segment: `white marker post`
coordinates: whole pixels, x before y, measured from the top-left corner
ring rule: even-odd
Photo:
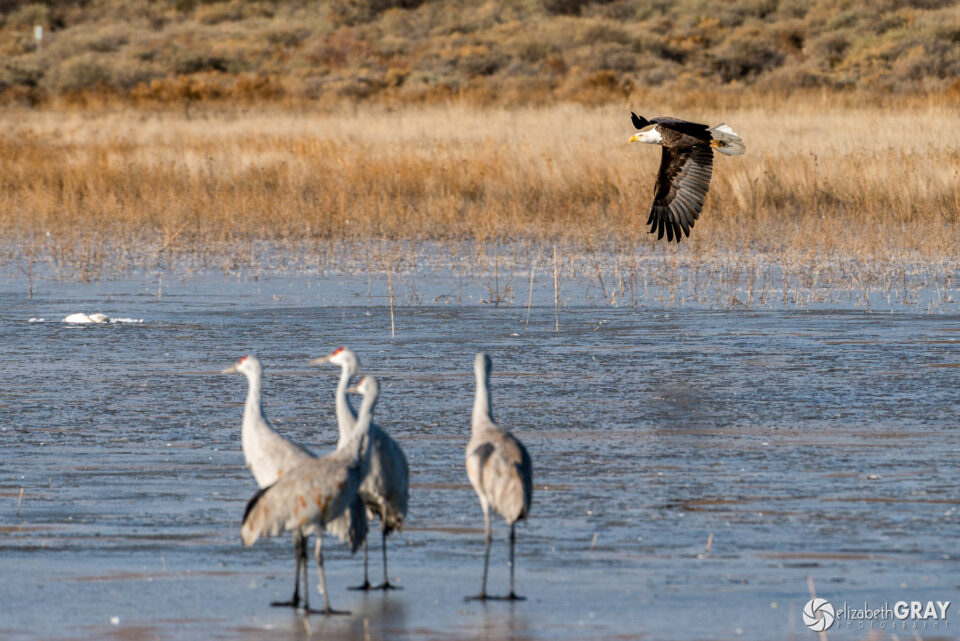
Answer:
[[[43,35],[43,29],[42,25],[35,25],[34,30],[34,35],[37,45],[37,56],[40,58]]]

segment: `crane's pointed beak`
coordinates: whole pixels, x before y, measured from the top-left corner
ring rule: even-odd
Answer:
[[[220,374],[230,374],[237,373],[237,367],[238,366],[234,365],[229,367],[222,370]]]
[[[357,384],[347,388],[346,392],[351,393],[360,393],[359,386],[359,384]]]
[[[326,363],[330,361],[330,356],[329,355],[322,357],[309,361],[309,365],[318,365]]]

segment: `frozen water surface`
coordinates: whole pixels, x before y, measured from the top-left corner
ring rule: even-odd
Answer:
[[[0,637],[7,639],[259,639],[322,638],[459,639],[816,639],[800,619],[810,576],[818,593],[837,605],[920,600],[954,600],[947,625],[889,630],[833,628],[829,638],[955,638],[958,633],[960,450],[960,316],[867,311],[855,305],[813,310],[718,308],[709,306],[619,308],[566,293],[556,333],[551,282],[537,280],[528,326],[525,283],[519,280],[513,306],[480,304],[488,290],[448,278],[397,281],[396,338],[391,338],[386,284],[352,276],[209,276],[164,280],[161,300],[153,278],[86,284],[40,282],[31,301],[17,281],[0,285],[0,549]],[[264,406],[278,431],[321,452],[335,445],[333,394],[338,370],[307,367],[305,363],[342,343],[354,347],[367,370],[382,377],[378,420],[405,447],[413,474],[408,527],[391,541],[391,578],[406,589],[386,594],[346,591],[361,578],[361,561],[327,538],[328,579],[333,606],[353,610],[349,617],[303,619],[267,602],[290,597],[293,565],[287,536],[242,549],[239,533],[243,506],[257,488],[242,461],[239,438],[245,380],[216,373],[249,351],[265,362]],[[534,460],[535,490],[531,519],[518,529],[518,589],[527,602],[464,603],[479,587],[483,545],[481,511],[462,468],[473,392],[472,357],[481,348],[494,357],[493,398],[496,418],[524,440]],[[496,522],[490,592],[506,592],[506,528]],[[78,311],[95,311],[144,323],[72,326],[50,321]],[[380,579],[379,536],[371,544],[371,578]]]

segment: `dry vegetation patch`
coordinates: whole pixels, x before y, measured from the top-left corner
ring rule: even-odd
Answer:
[[[721,116],[741,134],[749,149],[745,157],[718,158],[705,210],[690,239],[678,246],[655,243],[645,228],[660,152],[654,147],[626,143],[632,132],[628,108],[567,106],[509,109],[452,106],[392,110],[369,108],[333,113],[278,110],[232,111],[6,111],[0,141],[0,231],[13,242],[5,248],[8,263],[28,256],[55,265],[63,276],[98,276],[106,269],[150,266],[171,256],[203,256],[215,265],[234,264],[246,243],[266,242],[316,248],[327,242],[422,241],[477,241],[479,245],[520,242],[543,245],[556,242],[588,251],[656,252],[684,257],[723,254],[825,258],[866,263],[955,261],[960,239],[960,133],[953,108],[935,104],[898,109],[836,108],[812,99],[781,110],[758,106],[724,111]],[[716,124],[719,112],[699,106],[680,115]]]
[[[644,88],[706,89],[755,87],[769,91],[817,88],[838,88],[897,93],[925,92],[957,94],[960,68],[960,5],[946,0],[822,0],[638,1],[616,0],[453,0],[278,0],[270,2],[231,0],[109,0],[41,2],[6,0],[0,3],[0,101],[29,104],[115,100],[147,103],[193,100],[309,102],[338,106],[345,101],[374,101],[387,104],[443,102],[454,96],[479,104],[526,105],[565,101],[598,104],[618,101]],[[43,25],[46,34],[40,52],[33,37],[33,26]]]

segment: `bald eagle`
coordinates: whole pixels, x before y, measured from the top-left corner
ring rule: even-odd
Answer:
[[[646,224],[651,225],[649,233],[658,232],[658,241],[666,233],[668,241],[681,241],[681,231],[688,237],[702,209],[712,173],[713,149],[725,155],[742,155],[746,149],[739,136],[728,126],[723,124],[710,128],[706,125],[668,117],[655,118],[649,121],[632,113],[632,122],[637,129],[644,130],[630,137],[630,141],[662,145],[662,157],[655,187],[653,206]]]

